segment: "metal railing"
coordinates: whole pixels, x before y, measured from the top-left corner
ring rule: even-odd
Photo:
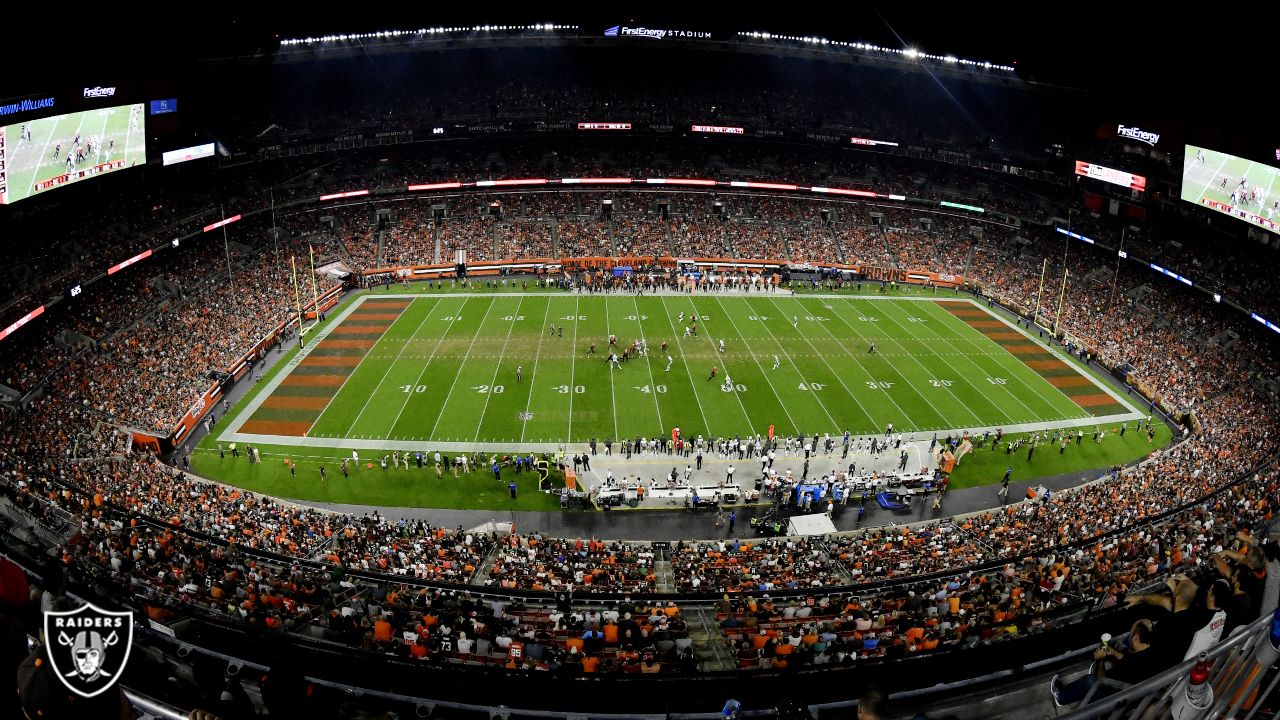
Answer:
[[[1271,693],[1280,681],[1280,673],[1270,672],[1280,655],[1280,637],[1273,638],[1273,624],[1280,622],[1280,608],[1274,613],[1268,613],[1206,652],[1212,666],[1209,682],[1213,695],[1200,706],[1195,706],[1187,699],[1188,677],[1198,658],[1191,658],[1143,682],[1101,699],[1062,717],[1071,720],[1090,720],[1096,718],[1115,720],[1173,717],[1177,720],[1193,720],[1223,717],[1252,720],[1262,707],[1261,701]]]

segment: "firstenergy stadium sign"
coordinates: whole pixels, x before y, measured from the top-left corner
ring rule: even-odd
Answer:
[[[672,38],[693,39],[708,39],[712,37],[712,32],[674,29],[658,29],[639,27],[628,27],[618,25],[606,29],[604,35],[608,37],[638,37],[657,40]]]

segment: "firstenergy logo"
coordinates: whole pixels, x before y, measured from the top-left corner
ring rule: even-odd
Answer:
[[[1136,127],[1127,127],[1121,124],[1117,128],[1117,135],[1142,142],[1150,145],[1154,147],[1158,142],[1161,134],[1142,130]]]
[[[621,36],[632,37],[641,37],[659,40],[670,38],[682,38],[705,39],[711,37],[711,32],[702,31],[657,29],[637,27],[614,26],[605,30],[605,37],[617,37]]]

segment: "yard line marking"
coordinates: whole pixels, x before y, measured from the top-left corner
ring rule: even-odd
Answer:
[[[818,395],[818,391],[812,389],[811,384],[805,378],[805,374],[797,365],[792,354],[787,352],[786,349],[768,327],[766,320],[757,320],[766,330],[769,333],[770,337],[782,352],[782,356],[786,357],[788,362],[792,365],[800,379],[806,382],[806,386],[810,388],[809,392],[813,394],[819,405],[832,423],[832,426],[838,431],[839,425],[822,402]],[[872,420],[856,397],[852,398],[869,420]],[[749,302],[747,305],[748,310],[752,309]],[[799,428],[795,427],[796,432],[799,432]],[[875,421],[871,421],[873,425]]]
[[[614,368],[613,363],[609,360],[609,371],[611,391],[611,401],[613,409],[614,437],[620,439],[618,431],[617,417],[616,394],[614,386]],[[606,320],[606,334],[612,338],[610,326],[608,310],[608,296],[604,296],[604,313]],[[608,352],[613,353],[613,345],[608,346]]]
[[[964,382],[976,392],[980,396],[986,399],[987,394],[979,388],[963,373],[953,364],[939,353],[931,353],[942,359],[942,362],[956,374],[958,378]],[[1007,394],[1011,397],[1029,413],[1033,416],[1036,414],[1011,391],[1007,386],[1001,386]],[[999,413],[1003,415],[1006,422],[1015,422],[1016,418],[1011,415],[1001,406],[991,402],[992,407]],[[931,327],[927,329],[939,339],[945,342],[954,350],[959,350],[954,343],[953,343],[938,331]],[[909,333],[913,332],[895,319],[891,313],[887,312],[884,314],[895,326]],[[972,361],[969,362],[980,372],[988,372]],[[959,403],[960,400],[950,388],[945,388]],[[981,422],[981,418],[975,413],[970,413]],[[916,363],[924,367],[917,358]],[[891,308],[896,308],[896,306],[885,306]],[[927,325],[927,323],[919,323],[917,324]]]
[[[486,393],[484,406],[480,415],[475,433],[477,437],[482,426],[484,417],[487,412],[487,408],[491,398],[494,394],[493,387],[496,383],[497,377],[501,367],[501,363],[505,357],[505,351],[510,339],[515,323],[518,321],[514,319],[509,323],[508,332],[501,352],[498,361],[495,366],[494,374],[490,384],[490,391]],[[512,314],[513,318],[517,317],[525,295],[520,295],[517,307]]]
[[[428,436],[434,436],[441,420],[444,416],[444,412],[460,377],[465,366],[465,362],[476,340],[480,334],[483,324],[496,301],[496,297],[491,301],[480,323],[478,324],[466,354],[463,359],[463,363],[456,374],[444,401],[441,405],[439,415]]]
[[[656,385],[656,381],[653,374],[652,365],[649,355],[649,351],[642,324],[640,320],[641,312],[637,296],[633,296],[633,301],[636,308],[636,321],[640,331],[641,340],[645,342],[645,359],[651,380],[652,393],[660,429],[665,429],[666,425],[663,423],[661,411],[658,402]]]
[[[388,364],[373,391],[362,406],[358,414],[347,429],[348,432],[357,425],[359,420],[367,409],[373,398],[378,392],[405,350],[409,347],[410,342],[405,342],[396,357]],[[439,303],[439,300],[429,309],[411,335],[410,340],[419,332]],[[390,332],[390,326],[388,330],[383,332]],[[405,308],[405,313],[410,308]]]
[[[421,383],[422,379],[435,356],[445,337],[456,321],[463,316],[463,310],[468,302],[464,300],[463,304],[459,306],[445,330],[438,338],[432,353],[427,358],[414,383],[415,386]],[[414,394],[408,394],[401,406],[388,430],[389,434],[394,432],[396,426],[404,411],[412,400]],[[438,307],[439,303],[431,309],[433,313]],[[421,329],[421,324],[414,334],[416,338],[417,331]],[[410,343],[406,341],[406,348]],[[410,342],[415,338],[411,337]]]
[[[894,368],[906,386],[910,387],[919,396],[937,413],[944,423],[949,420],[948,416],[940,411],[938,407],[932,403],[927,393],[921,392],[911,384],[901,372]],[[896,345],[926,373],[930,374],[927,368],[897,339],[890,336],[885,336]],[[981,425],[981,418],[947,388],[948,393],[952,395],[953,399]],[[838,312],[834,312],[841,322],[855,334],[862,338],[866,338]],[[846,298],[843,302],[852,310],[857,311],[856,307]]]
[[[863,406],[855,393],[845,383],[839,372],[834,369],[827,360],[825,355],[817,350],[817,349],[808,338],[807,334],[801,331],[800,335],[814,352],[815,356],[819,358],[846,391],[863,410],[871,421],[878,424],[873,415]],[[874,380],[874,375],[858,360],[856,355],[843,345],[835,335],[829,331],[823,323],[819,322],[817,324],[823,328],[837,343],[855,363],[869,378]],[[902,408],[896,402],[891,394],[885,393],[891,403],[901,412],[903,416],[909,419],[911,416]],[[769,298],[780,312],[782,307],[777,303],[776,298]],[[812,312],[812,310],[805,307],[803,303],[798,301],[797,303],[802,308]],[[833,314],[838,315],[838,313],[833,312]]]
[[[748,434],[754,434],[758,430],[752,427],[752,422],[741,397],[741,393],[737,393],[736,388],[732,394],[736,396],[745,418],[747,422]],[[705,336],[708,342],[712,346],[713,358],[719,355],[722,359],[726,355],[722,353],[718,353],[714,338],[708,329],[706,329]],[[731,377],[727,363],[722,368],[726,377]]]
[[[576,319],[579,315],[579,304],[580,298],[575,295],[575,313],[573,345],[572,351],[570,355],[571,363],[571,389],[569,400],[569,409],[568,426],[566,442],[572,442],[573,397],[574,393],[572,389],[576,387],[575,380],[575,371],[577,348],[576,342],[577,338],[579,321]]]
[[[1232,156],[1224,154],[1224,158],[1218,167],[1218,168],[1209,178],[1203,187],[1199,194],[1199,199],[1203,199],[1215,179],[1232,157]]]
[[[1029,382],[1015,375],[1015,379],[1032,394],[1038,397],[1048,405],[1051,411],[1057,413],[1059,417],[1066,418],[1072,416],[1059,409],[1053,399],[1047,397]],[[1022,374],[1023,369],[1030,369],[1021,361],[1005,350],[1005,354],[1017,363],[1017,367],[1002,361],[1004,358],[996,358],[997,365],[1013,374],[1014,369],[1018,369],[1018,374]],[[999,386],[1030,414],[1033,419],[1039,419],[1036,412],[1031,409],[1017,394],[1013,393],[1008,385]],[[971,337],[967,334],[956,339],[964,340],[976,347],[984,342],[975,337]],[[937,311],[938,315],[927,308],[926,312],[933,316],[945,319],[950,315],[938,307]],[[987,371],[965,353],[960,354],[967,357],[970,363],[982,373]],[[941,336],[937,331],[930,328],[931,332],[937,334],[954,349],[959,349],[952,340]],[[989,339],[984,337],[985,342],[994,342]],[[1014,419],[1006,413],[1006,418],[1012,420]],[[969,385],[978,389],[970,381]]]
[[[537,369],[541,354],[541,347],[543,335],[540,328],[548,326],[547,320],[549,319],[550,299],[548,299],[543,323],[539,327],[539,338],[535,363],[531,375],[529,394],[526,405],[526,409],[524,416],[521,420],[522,425],[521,429],[520,442],[523,442],[533,395],[533,390],[535,383]],[[570,393],[572,396],[572,385]],[[481,417],[483,420],[483,412]]]
[[[794,432],[800,433],[800,426],[790,414],[786,403],[777,391],[768,375],[763,368],[751,347],[751,343],[744,338],[738,333],[739,337],[745,344],[755,363],[778,401],[791,425]],[[722,300],[717,296],[717,302],[723,315],[727,316],[737,333],[736,323],[725,307]],[[828,418],[832,420],[833,427],[838,427],[828,412]]]
[[[663,312],[666,316],[671,327],[677,344],[680,348],[681,363],[685,366],[686,371],[685,374],[690,383],[694,398],[704,422],[708,435],[711,428],[703,407],[697,394],[696,385],[693,381],[693,376],[690,371],[681,340],[681,336],[671,319],[671,315],[666,306],[665,300],[665,296],[660,296],[663,308]]]

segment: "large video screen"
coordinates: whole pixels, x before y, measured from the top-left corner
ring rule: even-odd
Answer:
[[[1245,221],[1273,232],[1280,233],[1280,186],[1273,188],[1280,169],[1235,156],[1186,144],[1181,195],[1182,199]]]
[[[0,127],[0,204],[16,202],[68,184],[137,165],[145,165],[145,104],[139,103],[54,116]]]

